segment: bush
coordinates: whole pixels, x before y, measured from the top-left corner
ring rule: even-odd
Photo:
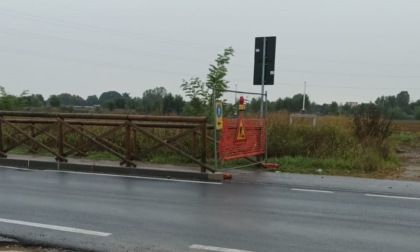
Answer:
[[[381,154],[384,159],[387,159],[393,151],[393,146],[389,140],[389,137],[394,133],[395,127],[390,119],[386,120],[380,118],[380,111],[378,107],[374,104],[370,104],[367,109],[367,111],[361,111],[354,116],[354,134],[359,140],[363,148],[376,148],[379,153]]]
[[[363,147],[362,147],[359,152],[357,156],[354,157],[354,167],[358,169],[362,170],[366,172],[374,172],[378,170],[382,167],[383,163],[383,159],[382,159],[381,155],[376,148],[368,147],[369,148]]]

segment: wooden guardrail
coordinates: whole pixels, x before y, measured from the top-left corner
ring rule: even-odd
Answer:
[[[202,172],[210,171],[215,172],[213,168],[207,165],[207,126],[205,117],[152,116],[125,114],[94,114],[72,113],[41,113],[0,111],[0,156],[6,158],[9,151],[19,147],[25,147],[28,151],[36,153],[39,148],[43,149],[55,156],[57,162],[67,162],[67,156],[74,154],[84,155],[93,148],[111,153],[120,159],[120,164],[129,167],[136,167],[135,161],[140,159],[142,154],[152,153],[157,149],[164,147],[178,154],[199,165]],[[190,153],[174,145],[175,142],[188,136],[192,137]],[[178,129],[177,134],[164,137],[154,134],[154,130],[159,128],[164,129]],[[153,146],[140,146],[138,142],[139,134],[155,143]],[[68,140],[70,135],[79,139],[78,144]],[[49,140],[51,144],[46,144],[45,139]],[[199,149],[199,155],[195,152]]]

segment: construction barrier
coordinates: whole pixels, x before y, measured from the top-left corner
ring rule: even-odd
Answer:
[[[243,118],[241,114],[238,118],[229,118],[223,119],[223,128],[221,132],[220,139],[218,146],[218,154],[221,161],[264,154],[266,146],[266,134],[265,119],[253,119]]]

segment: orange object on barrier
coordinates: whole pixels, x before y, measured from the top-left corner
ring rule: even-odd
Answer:
[[[258,155],[265,153],[266,138],[265,121],[264,119],[251,119],[243,118],[241,114],[239,118],[224,118],[223,123],[224,127],[222,131],[218,147],[218,154],[221,160],[229,160],[244,157]]]

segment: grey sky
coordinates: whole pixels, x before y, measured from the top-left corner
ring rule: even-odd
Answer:
[[[229,66],[228,79],[233,90],[236,84],[239,90],[259,92],[261,87],[252,85],[253,71],[253,55],[255,36],[277,36],[275,85],[267,87],[270,101],[303,92],[303,83],[307,81],[307,92],[313,102],[322,103],[354,101],[361,102],[373,101],[380,95],[395,95],[401,91],[408,91],[412,100],[420,100],[420,0],[213,0],[209,1],[191,0],[0,0],[0,84],[9,92],[16,95],[26,89],[35,94],[41,93],[46,99],[50,94],[71,93],[84,97],[112,90],[129,93],[133,96],[141,96],[145,90],[160,86],[175,94],[183,94],[179,87],[183,79],[197,76],[204,80],[209,66],[224,48],[231,46],[237,51]]]

